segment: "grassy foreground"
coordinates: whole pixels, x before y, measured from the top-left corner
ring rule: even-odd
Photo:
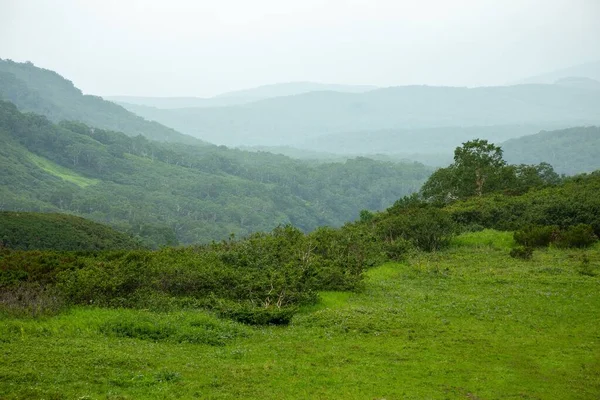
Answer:
[[[600,245],[588,250],[537,250],[531,261],[514,260],[508,256],[513,234],[485,231],[459,236],[445,252],[415,255],[406,263],[384,265],[368,271],[365,286],[361,293],[321,293],[321,303],[295,316],[290,327],[250,327],[216,318],[203,312],[154,313],[146,311],[80,308],[46,319],[0,318],[0,399],[154,399],[195,398],[232,399],[248,398],[273,399],[291,398],[358,399],[599,399],[600,391]]]

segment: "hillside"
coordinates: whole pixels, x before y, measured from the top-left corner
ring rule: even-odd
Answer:
[[[586,78],[597,81],[600,81],[600,60],[581,64],[544,73],[523,79],[519,83],[527,84],[536,83],[552,84],[559,80],[574,77]]]
[[[600,124],[600,90],[590,90],[561,85],[516,85],[518,86],[472,88],[413,86],[385,88],[362,93],[317,92],[267,99],[237,106],[205,108],[160,109],[141,106],[128,106],[130,110],[148,119],[154,120],[183,132],[214,143],[234,146],[243,145],[267,145],[271,146],[294,145],[330,134],[350,132],[453,127],[534,126],[536,130],[564,128],[575,125]],[[315,147],[310,150],[329,151]]]
[[[128,96],[104,96],[105,99],[130,107],[136,105],[167,109],[197,107],[215,107],[237,105],[248,103],[269,98],[296,95],[316,91],[330,91],[350,93],[360,93],[375,89],[378,87],[363,85],[347,85],[325,84],[309,82],[290,82],[288,83],[283,83],[260,86],[255,88],[235,91],[224,93],[210,98],[188,97],[150,97]]]
[[[361,209],[380,210],[393,203],[397,198],[417,190],[431,172],[430,168],[414,163],[390,163],[358,158],[340,163],[310,163],[262,152],[247,152],[212,146],[193,146],[155,142],[139,137],[132,138],[120,133],[91,128],[80,123],[64,122],[57,125],[38,115],[20,113],[12,103],[0,102],[0,135],[3,145],[0,149],[0,196],[2,209],[20,211],[57,211],[77,214],[142,237],[150,245],[206,242],[226,238],[232,233],[243,235],[258,231],[267,231],[280,224],[293,224],[306,232],[322,225],[338,226],[357,217]]]
[[[104,225],[71,215],[52,213],[10,212],[0,210],[0,240],[2,247],[21,250],[42,250],[47,249],[63,251],[72,250],[98,250],[131,249],[141,248],[140,243],[131,237]]]
[[[571,175],[584,172],[590,172],[600,169],[600,127],[579,127],[548,132],[544,131],[537,134],[509,140],[502,144],[505,158],[508,162],[518,164],[518,163],[535,164],[542,162],[549,162],[557,172]]]
[[[130,112],[118,105],[104,100],[98,96],[85,95],[70,82],[55,72],[37,67],[30,63],[18,63],[8,60],[0,60],[0,100],[6,100],[16,104],[21,111],[33,112],[44,115],[53,121],[70,120],[80,121],[95,127],[123,132],[130,136],[141,135],[154,140],[202,145],[202,141],[180,133],[155,122],[148,121]]]

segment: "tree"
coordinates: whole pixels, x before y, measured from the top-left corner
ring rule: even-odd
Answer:
[[[426,200],[446,203],[454,200],[461,199],[476,195],[480,196],[484,193],[499,189],[506,178],[504,172],[506,164],[502,157],[502,149],[486,140],[477,139],[467,142],[455,149],[454,158],[454,163],[445,168],[438,169],[422,187],[421,193]]]
[[[483,194],[485,185],[491,180],[499,175],[506,163],[502,158],[502,150],[500,147],[488,142],[487,140],[477,139],[464,143],[462,147],[455,148],[454,162],[456,172],[463,182],[470,186],[474,183],[474,194],[480,196]]]
[[[487,140],[476,139],[465,143],[460,147],[456,147],[454,155],[454,163],[447,167],[436,170],[421,188],[420,195],[429,202],[447,203],[453,201],[496,191],[508,191],[514,194],[525,193],[529,188],[560,183],[560,178],[554,171],[550,164],[544,163],[537,165],[508,165],[502,158],[503,151],[500,147],[488,142]]]

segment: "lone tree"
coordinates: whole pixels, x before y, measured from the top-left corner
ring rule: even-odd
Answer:
[[[495,190],[502,181],[505,170],[506,163],[502,158],[502,149],[486,140],[476,139],[465,143],[460,147],[456,147],[454,154],[454,163],[447,167],[438,169],[422,187],[421,194],[426,200],[447,202],[476,195],[480,196],[484,193]]]

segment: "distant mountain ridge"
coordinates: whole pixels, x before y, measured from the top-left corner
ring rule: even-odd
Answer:
[[[552,84],[561,79],[573,77],[588,78],[596,81],[600,81],[600,60],[589,62],[540,74],[526,78],[516,82],[519,84],[530,84],[535,83]]]
[[[572,126],[600,124],[600,91],[561,85],[532,84],[501,87],[464,88],[458,87],[405,86],[372,90],[364,93],[312,92],[290,96],[270,98],[236,106],[204,108],[159,109],[141,106],[126,106],[133,112],[209,142],[231,146],[293,146],[308,140],[318,141],[320,137],[351,132],[440,128],[445,127],[510,126],[535,126],[536,130],[526,133],[534,133],[542,129],[554,129]],[[364,136],[364,144],[368,146],[368,136]],[[310,148],[317,151],[331,151],[327,149]],[[526,134],[519,132],[514,137]]]
[[[317,91],[332,91],[344,93],[361,93],[376,89],[376,86],[362,85],[325,84],[310,82],[289,82],[259,86],[255,88],[241,90],[224,93],[210,98],[192,97],[151,97],[129,96],[104,96],[105,99],[127,106],[143,106],[164,109],[203,107],[220,107],[245,104],[270,98],[297,95]]]
[[[37,67],[29,62],[21,63],[0,59],[0,99],[7,100],[15,104],[20,110],[38,113],[47,117],[52,121],[71,120],[83,122],[99,128],[109,129],[123,132],[130,136],[142,135],[154,140],[195,144],[203,144],[201,140],[178,132],[157,122],[148,121],[118,105],[104,100],[98,96],[85,95],[68,80],[53,71]]]
[[[504,157],[509,163],[520,164],[536,164],[542,162],[546,162],[552,165],[557,172],[571,175],[579,173],[590,172],[600,169],[600,126],[576,127],[567,129],[551,131],[543,131],[536,134],[509,140],[501,144],[504,151]]]

